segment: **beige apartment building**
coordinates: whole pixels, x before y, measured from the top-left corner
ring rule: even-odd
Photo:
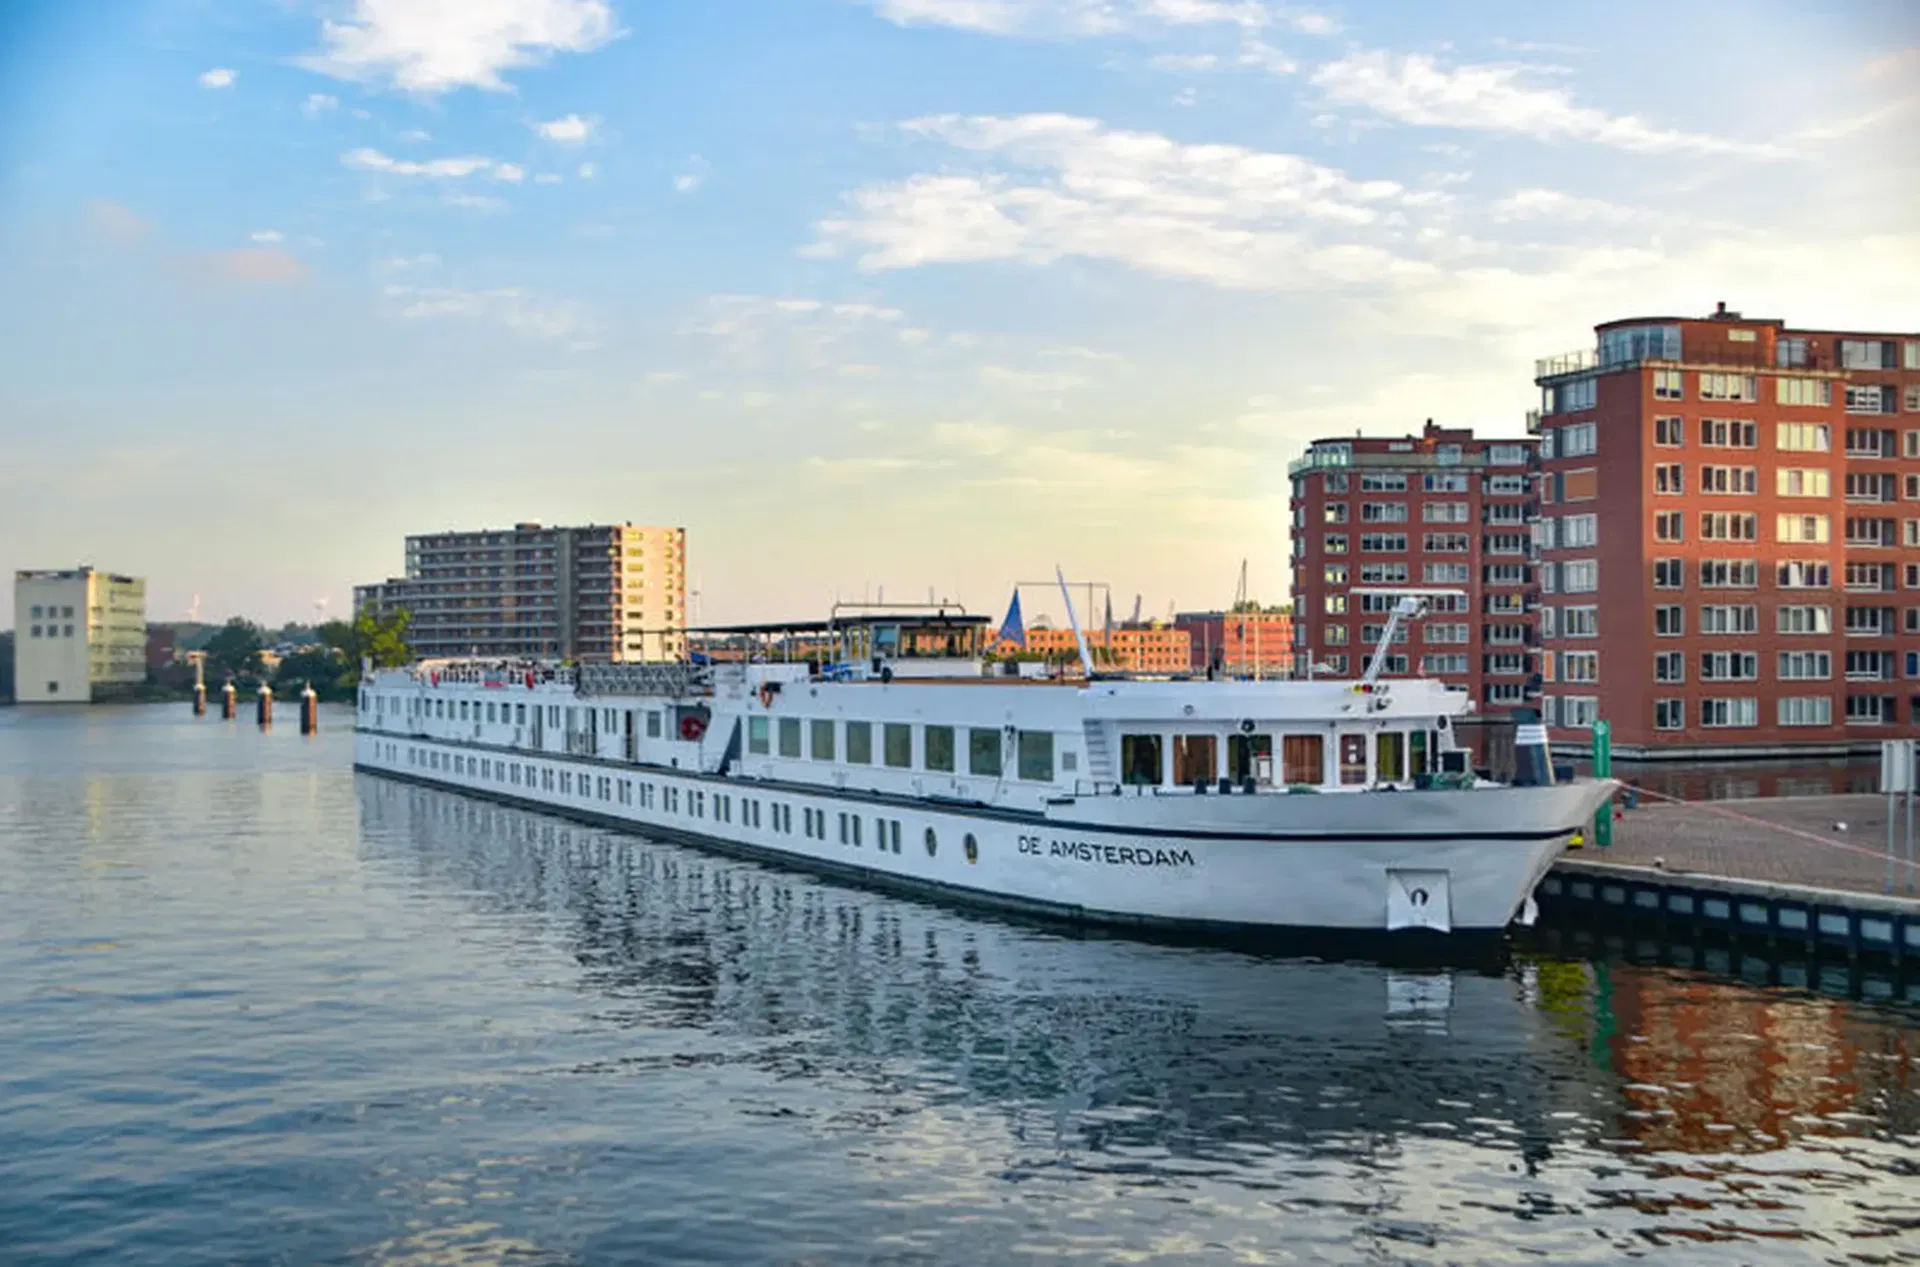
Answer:
[[[407,639],[416,657],[539,657],[591,662],[678,660],[684,656],[686,622],[686,529],[628,524],[557,527],[524,522],[509,528],[408,536],[405,545],[405,576],[355,588],[355,612],[406,609],[413,615]]]
[[[68,570],[19,570],[15,576],[15,697],[19,703],[90,703],[96,687],[140,683],[146,679],[145,579],[104,572],[85,566]]]

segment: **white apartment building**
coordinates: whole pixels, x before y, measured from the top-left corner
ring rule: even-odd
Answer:
[[[68,570],[19,570],[15,577],[15,696],[19,703],[88,703],[96,685],[137,683],[145,680],[145,579],[98,571],[90,566]]]

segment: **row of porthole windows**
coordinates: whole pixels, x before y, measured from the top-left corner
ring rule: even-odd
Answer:
[[[622,777],[585,774],[484,757],[409,747],[406,760],[411,765],[497,783],[651,809],[656,804],[655,785]],[[766,805],[754,798],[738,797],[739,824],[757,828],[770,816],[775,831],[792,833],[791,807],[777,801]],[[710,800],[714,822],[735,823],[735,795],[687,788],[685,799],[688,817],[707,818]],[[875,843],[880,850],[898,855],[902,852],[902,821],[878,816],[873,821]],[[840,812],[837,825],[840,844],[863,847],[864,821],[858,813]],[[827,840],[827,812],[803,806],[802,834],[811,839]],[[682,789],[668,785],[659,789],[658,804],[669,813],[679,813]],[[925,829],[923,841],[928,857],[938,856],[938,835],[931,825]],[[977,862],[978,844],[973,833],[965,834],[963,847],[968,863]]]

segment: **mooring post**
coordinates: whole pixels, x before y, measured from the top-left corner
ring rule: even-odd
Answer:
[[[205,663],[203,658],[196,658],[193,663],[195,676],[192,701],[193,716],[205,716],[207,701],[204,673]]]
[[[309,736],[317,734],[318,727],[317,706],[317,694],[309,682],[303,689],[301,697],[300,720],[300,734]]]
[[[263,682],[258,688],[256,708],[257,722],[260,728],[264,730],[270,727],[272,722],[273,702],[273,693],[271,687]]]
[[[1898,864],[1914,853],[1913,835],[1912,802],[1916,772],[1916,744],[1914,740],[1882,740],[1880,781],[1886,800],[1887,827],[1886,831],[1887,869],[1885,891],[1890,894],[1895,891]],[[1896,845],[1896,815],[1903,795],[1908,808],[1907,839],[1904,848]]]
[[[222,719],[227,720],[234,720],[237,716],[237,692],[233,682],[229,680],[223,684],[222,695]]]
[[[1606,778],[1611,776],[1610,722],[1596,719],[1593,726],[1593,770],[1595,778]],[[1610,796],[1597,810],[1594,828],[1594,840],[1597,847],[1606,848],[1612,845],[1613,804]]]

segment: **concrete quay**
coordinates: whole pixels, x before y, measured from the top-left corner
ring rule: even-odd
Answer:
[[[1793,943],[1848,954],[1885,955],[1904,960],[1920,959],[1920,871],[1900,858],[1894,867],[1895,889],[1887,893],[1886,798],[1868,794],[1656,805],[1627,812],[1615,822],[1614,844],[1605,850],[1590,845],[1562,856],[1536,892],[1543,920],[1649,923],[1663,926],[1670,935],[1698,932]],[[1897,808],[1896,839],[1904,842],[1904,813]]]

